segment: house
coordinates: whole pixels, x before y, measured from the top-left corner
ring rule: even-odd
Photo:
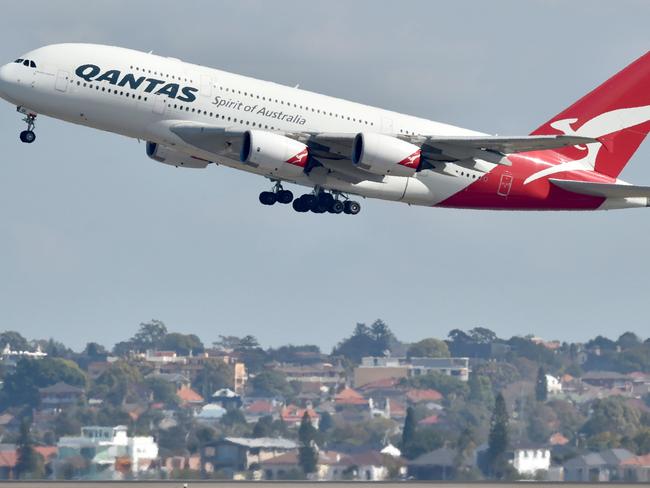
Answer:
[[[179,399],[181,406],[188,408],[197,408],[201,406],[204,402],[204,398],[197,392],[190,387],[183,384],[177,391],[176,393]]]
[[[224,409],[228,410],[232,410],[241,408],[242,404],[241,396],[234,391],[228,388],[223,388],[214,392],[211,397],[211,402],[217,404],[221,405]]]
[[[152,437],[127,437],[127,426],[104,427],[96,426],[82,427],[80,436],[65,436],[60,438],[58,444],[58,463],[62,463],[71,458],[79,458],[87,460],[87,475],[96,475],[101,472],[122,469],[126,466],[133,473],[138,473],[147,470],[158,456],[158,446]]]
[[[449,358],[410,358],[409,376],[416,376],[425,375],[431,373],[435,373],[442,374],[454,377],[462,381],[468,381],[469,377],[469,358],[465,357],[453,357]]]
[[[318,460],[316,468],[316,472],[309,475],[309,479],[313,481],[332,481],[343,480],[348,472],[350,465],[348,458],[343,454],[332,451],[318,451]],[[279,480],[286,479],[288,474],[300,470],[299,461],[299,455],[297,449],[263,461],[259,465],[265,480]]]
[[[312,407],[303,408],[293,405],[289,405],[281,409],[280,417],[287,426],[299,427],[302,422],[304,415],[307,414],[314,428],[318,428],[320,420],[320,416]]]
[[[200,471],[201,465],[201,460],[199,455],[193,455],[189,456],[171,456],[164,459],[161,464],[163,469],[168,473],[173,473],[176,471]]]
[[[41,404],[41,408],[46,409],[58,410],[76,405],[84,399],[85,390],[59,381],[58,383],[44,388],[39,388],[39,393]]]
[[[406,392],[406,398],[410,404],[429,403],[438,403],[443,400],[443,395],[436,390],[432,389],[411,389]]]
[[[512,466],[520,475],[530,476],[534,476],[541,472],[547,472],[551,466],[551,456],[550,449],[544,446],[524,445],[520,445],[513,448],[510,454]]]
[[[227,413],[227,410],[218,404],[211,403],[203,406],[200,410],[195,416],[198,422],[204,424],[213,425],[219,423],[220,419]]]
[[[618,479],[627,482],[635,482],[650,483],[650,454],[645,455],[632,457],[625,460],[620,463],[619,468]]]
[[[367,451],[349,455],[346,462],[351,466],[349,468],[354,479],[361,481],[381,481],[386,480],[389,476],[389,472],[386,466],[386,460],[383,454],[377,451]]]
[[[390,379],[396,380],[408,378],[409,365],[403,363],[399,358],[387,357],[363,357],[361,365],[354,369],[354,386],[358,388],[362,387],[367,384]]]
[[[232,474],[241,471],[246,471],[253,465],[258,465],[267,460],[298,448],[298,444],[292,440],[281,438],[249,438],[228,437],[205,445],[201,450],[201,466],[206,471],[224,470]]]
[[[282,403],[272,399],[255,399],[243,407],[244,414],[247,422],[250,423],[256,423],[261,417],[270,416],[275,420],[279,417],[279,408]]]
[[[294,381],[302,383],[316,383],[330,388],[335,387],[345,382],[345,369],[340,365],[334,365],[330,363],[321,362],[316,364],[297,365],[289,364],[276,366],[274,369],[285,374],[286,380],[290,382]]]
[[[418,425],[423,426],[430,426],[435,425],[439,423],[439,416],[434,414],[426,417],[418,421]]]
[[[632,390],[633,386],[633,379],[627,375],[616,372],[608,371],[589,371],[581,377],[582,382],[586,383],[593,386],[610,389],[614,389],[627,392]]]
[[[411,461],[407,462],[407,470],[409,476],[419,480],[453,480],[456,475],[458,454],[456,450],[445,447],[423,454]]]
[[[352,388],[346,387],[337,394],[335,395],[334,399],[335,405],[337,409],[347,407],[359,407],[366,408],[368,405],[368,400],[366,399],[359,393]]]
[[[599,452],[592,452],[570,459],[564,463],[564,481],[575,482],[592,482],[611,481],[618,478],[618,473],[623,462],[635,456],[627,449],[609,449]]]
[[[18,461],[18,447],[14,444],[0,444],[0,480],[11,480],[16,479],[16,473],[15,469]],[[34,446],[34,450],[42,457],[45,465],[49,465],[57,456],[57,450],[56,446]]]
[[[562,392],[562,384],[561,380],[551,375],[547,374],[545,376],[546,379],[547,391],[549,395],[554,395],[558,394]]]
[[[561,433],[560,432],[556,432],[549,437],[548,443],[552,446],[564,446],[568,444],[570,442],[568,438]]]

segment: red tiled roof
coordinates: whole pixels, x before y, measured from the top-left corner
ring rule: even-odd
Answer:
[[[395,378],[382,378],[363,385],[360,389],[361,390],[365,391],[374,389],[391,388],[395,387],[399,382],[399,380]]]
[[[637,466],[650,467],[650,454],[646,454],[644,455],[636,456],[629,458],[625,460],[620,463],[621,465],[632,466]]]
[[[246,407],[245,411],[250,414],[255,414],[272,413],[274,408],[273,403],[269,401],[263,400],[256,400]]]
[[[552,445],[566,445],[569,441],[569,439],[562,434],[558,432],[553,434],[552,434],[549,439],[549,443]]]
[[[347,387],[340,392],[335,396],[335,403],[341,405],[364,405],[369,402],[359,393],[351,388]]]
[[[0,453],[0,468],[13,468],[16,466],[18,458],[16,450],[2,450]]]
[[[298,451],[290,451],[283,454],[265,460],[260,463],[262,466],[273,465],[288,465],[290,466],[298,464]],[[343,454],[332,451],[318,451],[318,465],[327,465],[344,464],[348,462],[349,458]]]
[[[416,403],[425,401],[430,402],[434,402],[439,401],[443,399],[443,395],[439,392],[435,390],[431,389],[410,389],[406,394],[408,400],[413,403]]]
[[[51,458],[55,457],[58,453],[58,449],[57,446],[35,446],[34,450],[42,456],[46,462]]]
[[[286,422],[300,422],[305,414],[306,413],[312,420],[320,418],[320,415],[311,408],[306,408],[306,409],[291,405],[282,409],[281,414],[282,419]]]
[[[439,419],[438,415],[434,414],[423,419],[418,422],[419,425],[433,425],[438,423]]]
[[[178,389],[177,394],[181,401],[185,403],[201,403],[205,400],[201,395],[191,388],[184,385]]]

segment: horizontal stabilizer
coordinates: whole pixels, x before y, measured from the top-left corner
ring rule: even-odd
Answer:
[[[580,194],[608,198],[626,198],[643,197],[650,198],[650,187],[646,186],[640,186],[620,184],[613,184],[597,183],[569,180],[549,179],[550,182],[556,186],[565,190]]]

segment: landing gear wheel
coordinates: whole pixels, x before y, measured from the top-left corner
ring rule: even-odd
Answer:
[[[266,191],[265,192],[261,192],[259,196],[259,200],[263,205],[267,205],[269,206],[275,204],[277,200],[276,195],[275,193]]]
[[[292,203],[293,208],[296,212],[303,213],[309,211],[309,207],[306,200],[301,197],[297,199],[293,200],[293,205]]]
[[[30,144],[34,142],[36,138],[36,136],[34,132],[30,130],[25,130],[20,133],[20,139],[23,143],[27,143]]]
[[[359,202],[349,200],[344,203],[344,211],[346,214],[355,215],[359,213],[361,209]]]
[[[293,200],[293,195],[291,191],[287,190],[279,190],[276,194],[276,198],[278,203],[284,204],[288,204],[292,202]]]
[[[344,210],[344,203],[339,200],[334,200],[330,206],[328,210],[330,213],[335,214],[339,214],[343,212]]]

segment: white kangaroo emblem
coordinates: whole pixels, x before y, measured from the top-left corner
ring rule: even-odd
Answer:
[[[601,114],[588,121],[576,130],[571,129],[571,124],[577,122],[577,118],[564,119],[553,122],[551,126],[566,135],[571,135],[597,138],[635,126],[650,120],[650,105],[646,106],[618,109]],[[530,183],[540,178],[561,172],[582,170],[587,171],[594,171],[598,154],[603,145],[599,142],[574,147],[586,152],[584,157],[548,167],[531,175],[525,180],[524,184]]]

